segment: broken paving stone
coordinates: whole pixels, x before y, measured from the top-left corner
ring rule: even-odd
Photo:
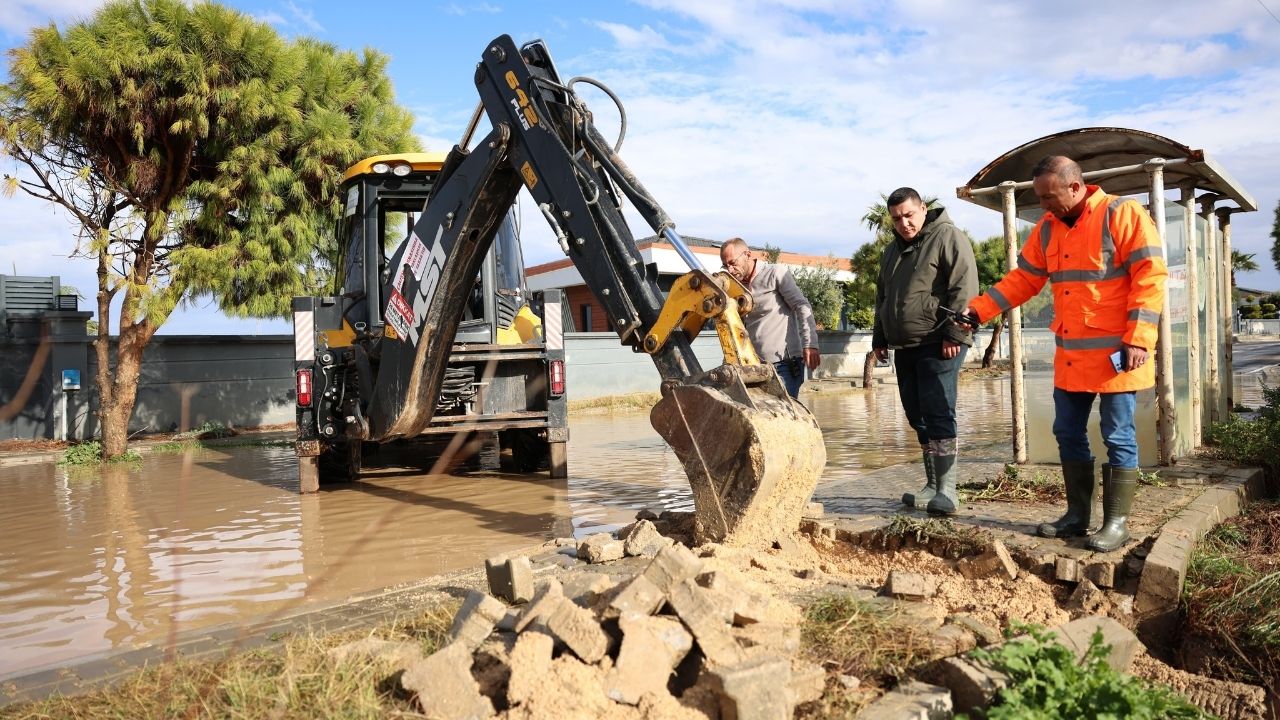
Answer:
[[[546,629],[558,641],[569,648],[573,653],[588,664],[595,663],[604,657],[608,650],[610,639],[602,628],[592,612],[569,601],[562,599],[546,621]]]
[[[623,542],[615,538],[609,533],[596,533],[585,538],[578,545],[577,553],[579,558],[595,564],[621,559],[624,555],[624,546]]]
[[[886,594],[901,598],[917,599],[933,597],[937,591],[939,581],[936,576],[907,572],[896,570],[891,570],[883,589]]]
[[[702,561],[688,548],[678,543],[662,548],[642,573],[655,587],[665,595],[670,593],[673,588],[697,576],[702,569]]]
[[[1074,558],[1062,556],[1057,556],[1055,562],[1054,575],[1056,580],[1066,582],[1078,582],[1080,579],[1080,563]]]
[[[995,540],[982,554],[976,557],[963,559],[957,563],[957,568],[964,577],[971,580],[990,577],[994,575],[1010,579],[1016,579],[1018,572],[1018,566],[1009,553],[1005,545],[999,540]]]
[[[899,684],[897,688],[884,694],[871,704],[865,707],[854,717],[858,720],[878,720],[884,718],[919,720],[952,717],[952,694],[946,687],[936,686],[913,680]]]
[[[745,625],[763,620],[767,613],[769,601],[768,597],[752,590],[748,584],[743,582],[737,574],[732,571],[718,570],[701,574],[697,579],[698,584],[715,596],[717,605],[726,611],[725,620],[735,625]]]
[[[474,651],[489,635],[503,618],[507,609],[501,602],[485,593],[473,590],[468,592],[462,605],[455,616],[450,631],[451,641],[461,643],[470,651]]]
[[[984,647],[1001,643],[1004,639],[999,630],[970,615],[954,615],[950,619],[951,623],[959,625],[974,634],[978,646]]]
[[[598,598],[616,586],[617,582],[608,576],[600,573],[587,572],[569,574],[563,581],[563,591],[565,596],[582,607],[591,607]]]
[[[657,612],[665,602],[667,596],[653,582],[643,575],[638,575],[631,580],[609,603],[608,615],[619,615],[635,613],[640,614],[652,614]]]
[[[711,671],[710,675],[720,695],[721,707],[721,717],[727,720],[777,720],[793,717],[795,700],[790,687],[791,672],[790,661],[784,658],[766,656]]]
[[[631,526],[629,530],[622,537],[625,555],[632,556],[655,557],[663,548],[672,545],[674,541],[660,534],[652,522],[648,520],[639,520]]]
[[[742,655],[741,649],[724,619],[726,610],[718,605],[716,597],[690,579],[674,588],[668,595],[668,602],[679,618],[692,633],[708,661],[714,665],[723,666],[733,665],[741,661]]]
[[[793,655],[799,651],[801,638],[800,626],[792,623],[770,622],[759,622],[744,626],[731,628],[731,632],[741,646],[752,648],[761,648],[769,650],[772,654]]]
[[[517,705],[528,699],[544,682],[551,668],[554,640],[550,636],[540,632],[532,631],[520,635],[511,653],[509,664],[511,672],[506,693],[509,704]]]
[[[1099,589],[1093,582],[1086,578],[1081,580],[1069,597],[1067,603],[1067,609],[1076,610],[1086,615],[1093,615],[1102,613],[1110,604],[1104,592]]]
[[[692,647],[693,637],[677,619],[636,614],[621,616],[619,623],[623,636],[617,660],[606,679],[608,697],[618,702],[635,705],[647,694],[666,692],[668,680],[675,668]]]
[[[1088,579],[1099,588],[1111,588],[1115,586],[1117,563],[1113,560],[1107,560],[1088,563],[1083,570],[1083,577]]]
[[[791,660],[791,675],[789,685],[794,703],[798,705],[815,701],[821,698],[825,691],[826,673],[821,666],[811,662],[798,660]]]
[[[934,658],[947,657],[967,652],[976,646],[976,638],[974,633],[957,624],[947,624],[933,631],[927,638],[931,651],[930,655]]]
[[[510,603],[517,604],[529,601],[534,593],[533,570],[528,556],[520,556],[513,558],[501,556],[485,560],[486,576],[491,594]]]
[[[481,694],[480,689],[471,672],[472,661],[471,650],[461,643],[453,642],[430,656],[416,661],[406,668],[400,679],[403,688],[414,695],[415,700],[424,715],[442,720],[476,720],[490,717],[495,713],[489,698]]]
[[[956,711],[970,713],[977,709],[984,709],[990,705],[998,692],[1009,685],[1009,677],[998,671],[965,658],[950,657],[942,660],[938,666],[942,677],[942,683],[951,690],[951,697]]]
[[[539,584],[532,599],[524,608],[513,629],[517,632],[523,632],[527,629],[540,629],[545,627],[545,621],[564,598],[563,586],[558,579],[551,578]]]

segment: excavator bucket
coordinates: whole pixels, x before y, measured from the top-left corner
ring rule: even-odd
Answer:
[[[820,429],[812,414],[801,404],[788,396],[772,367],[765,365],[743,366],[726,364],[682,383],[668,383],[663,386],[663,396],[651,412],[651,423],[681,459],[691,484],[695,505],[695,539],[699,542],[713,542],[742,547],[765,547],[798,531],[801,516],[812,495],[825,464],[826,454]]]

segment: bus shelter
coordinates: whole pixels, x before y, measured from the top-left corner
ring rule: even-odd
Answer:
[[[1003,213],[1005,243],[1009,270],[1016,266],[1019,243],[1042,213],[1032,187],[1031,171],[1041,159],[1052,154],[1070,157],[1080,165],[1086,181],[1113,195],[1134,196],[1144,201],[1160,233],[1169,275],[1155,358],[1156,388],[1138,394],[1137,431],[1142,465],[1168,465],[1200,444],[1205,426],[1228,417],[1232,407],[1231,215],[1257,210],[1255,200],[1208,154],[1154,133],[1114,127],[1090,127],[1055,133],[1018,146],[993,160],[957,191],[957,197]],[[1028,321],[1023,323],[1023,307],[1007,312],[1011,366],[1012,442],[1016,462],[1058,462],[1058,452],[1052,432],[1052,363],[1055,340],[1048,329],[1052,311],[1047,283],[1039,301],[1028,301]],[[1102,448],[1096,413],[1089,428],[1094,448]]]

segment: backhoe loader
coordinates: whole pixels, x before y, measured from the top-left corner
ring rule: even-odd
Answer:
[[[443,159],[407,239],[384,261],[368,249],[365,262],[386,263],[380,287],[347,288],[332,298],[295,298],[295,329],[317,320],[314,314],[325,301],[335,305],[329,317],[358,318],[345,353],[344,406],[323,413],[329,424],[299,425],[298,451],[302,476],[315,472],[325,452],[419,436],[438,419],[452,353],[478,276],[522,188],[527,190],[560,246],[604,309],[623,344],[650,357],[659,372],[661,399],[651,411],[650,422],[679,457],[693,488],[697,540],[763,547],[795,532],[827,458],[819,426],[805,407],[788,396],[771,364],[760,362],[740,318],[751,310],[751,293],[725,272],[708,272],[683,242],[673,222],[618,155],[623,133],[611,147],[574,88],[585,83],[600,88],[622,107],[610,90],[588,77],[562,79],[541,40],[518,46],[505,34],[487,44],[473,76],[480,101],[460,142]],[[656,268],[643,262],[623,213],[624,201],[677,250],[691,270],[676,281],[665,299],[658,285]],[[724,364],[704,371],[690,344],[708,322],[714,325],[724,356]],[[474,134],[485,115],[492,129],[471,147]],[[532,385],[555,385],[553,371],[542,378],[527,377]],[[544,303],[543,327],[560,317]],[[357,463],[359,450],[339,458]]]

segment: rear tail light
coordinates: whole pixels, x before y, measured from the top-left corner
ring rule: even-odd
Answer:
[[[296,387],[297,405],[300,407],[310,407],[312,403],[313,378],[311,369],[300,369],[296,371]]]
[[[562,396],[565,392],[565,371],[564,360],[559,359],[550,361],[549,371],[551,394],[554,396]]]

